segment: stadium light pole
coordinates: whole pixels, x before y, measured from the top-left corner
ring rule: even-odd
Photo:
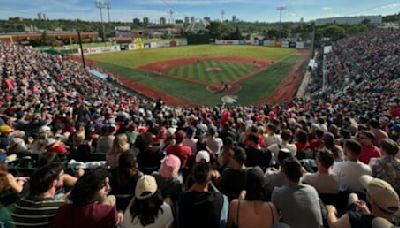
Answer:
[[[279,11],[280,11],[280,20],[279,24],[280,28],[279,37],[281,40],[282,36],[282,11],[286,10],[288,8],[285,6],[281,6],[276,9]]]
[[[105,39],[105,30],[104,26],[102,13],[102,9],[105,8],[105,4],[104,0],[96,0],[95,3],[96,9],[97,7],[100,11],[100,17],[102,29],[102,30],[103,35],[102,33],[103,42],[107,41]]]

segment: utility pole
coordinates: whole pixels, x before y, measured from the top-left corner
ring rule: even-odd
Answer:
[[[281,6],[276,9],[279,11],[280,11],[280,20],[279,24],[280,28],[279,37],[281,40],[282,36],[282,11],[286,10],[288,8],[285,6]]]
[[[224,16],[226,12],[224,11],[226,10],[221,10],[221,21],[223,24],[224,20]]]
[[[108,0],[105,4],[106,10],[107,8],[108,18],[108,25],[110,25],[110,16],[111,2]]]
[[[168,13],[170,16],[170,23],[173,24],[174,24],[173,18],[173,14],[176,12],[172,9],[171,8],[168,12]]]
[[[95,3],[96,9],[97,7],[100,11],[100,17],[102,29],[102,36],[103,42],[107,41],[105,39],[105,30],[104,26],[102,13],[102,9],[106,8],[104,0],[96,0]]]

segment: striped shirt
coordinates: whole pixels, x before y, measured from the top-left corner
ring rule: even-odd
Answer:
[[[57,212],[58,208],[66,201],[62,200],[41,200],[23,199],[18,201],[12,214],[11,213],[12,218],[12,222],[17,228],[24,227],[35,227],[39,228],[50,227],[54,217]]]

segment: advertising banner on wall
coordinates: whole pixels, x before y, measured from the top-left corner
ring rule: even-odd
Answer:
[[[289,41],[282,41],[281,43],[281,47],[284,48],[289,48]]]
[[[290,41],[289,44],[289,48],[296,48],[296,42],[292,41]]]
[[[304,42],[296,42],[296,48],[299,49],[304,49],[305,45],[304,47]]]

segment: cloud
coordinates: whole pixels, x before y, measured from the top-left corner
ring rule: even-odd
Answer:
[[[171,6],[190,6],[213,5],[222,4],[241,3],[248,3],[248,1],[244,0],[146,0],[148,1],[143,1],[135,3],[135,4],[140,5],[159,5],[163,4]]]
[[[395,9],[400,8],[400,3],[391,3],[386,5],[385,5],[380,8],[382,9]]]
[[[323,7],[322,10],[325,11],[329,11],[333,9],[330,7]]]

